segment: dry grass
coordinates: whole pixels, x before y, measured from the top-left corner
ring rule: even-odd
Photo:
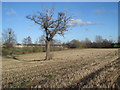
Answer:
[[[116,84],[114,84],[120,82],[118,81],[120,74],[120,69],[118,64],[116,63],[119,62],[118,57],[118,50],[116,49],[86,49],[76,50],[72,49],[74,50],[68,50],[62,51],[52,52],[53,56],[54,56],[52,60],[44,61],[45,53],[38,53],[21,55],[17,57],[19,60],[4,58],[3,59],[3,87],[5,88],[20,87],[24,87],[43,88],[47,88],[45,87],[54,88],[73,87],[81,88],[88,87],[99,87],[97,88],[104,87],[109,87],[120,86]],[[111,79],[114,78],[113,80]],[[106,80],[106,84],[105,82]]]

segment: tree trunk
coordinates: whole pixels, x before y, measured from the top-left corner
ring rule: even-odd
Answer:
[[[50,58],[50,41],[46,41],[46,60],[49,60]]]

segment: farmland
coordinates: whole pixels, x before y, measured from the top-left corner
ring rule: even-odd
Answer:
[[[2,83],[3,88],[94,88],[111,88],[109,87],[116,88],[120,88],[120,61],[118,57],[118,49],[72,49],[68,50],[58,51],[51,52],[52,56],[52,60],[44,60],[45,56],[44,52],[39,53],[35,53],[20,55],[17,56],[17,59],[7,58],[3,57],[2,62],[2,78],[3,82]]]

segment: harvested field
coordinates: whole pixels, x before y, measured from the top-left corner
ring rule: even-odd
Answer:
[[[30,88],[28,87],[35,88],[93,88],[120,88],[120,61],[118,57],[118,49],[71,49],[73,50],[69,50],[52,52],[53,58],[52,60],[44,61],[45,53],[38,53],[28,54],[17,56],[17,59],[3,58],[3,70],[2,74],[3,84],[3,88],[14,88],[25,87]]]

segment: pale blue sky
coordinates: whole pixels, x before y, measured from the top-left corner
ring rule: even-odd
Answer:
[[[16,2],[18,3],[10,2],[3,2],[2,5],[2,25],[3,30],[7,29],[8,28],[13,28],[17,36],[17,39],[20,44],[24,37],[31,36],[33,42],[39,37],[44,34],[43,31],[44,30],[41,30],[39,25],[33,23],[33,21],[28,20],[26,17],[27,15],[36,13],[38,11],[42,11],[42,8],[51,8],[53,4],[54,5],[55,11],[55,16],[56,16],[58,11],[67,11],[68,15],[72,16],[75,21],[77,24],[76,26],[72,27],[72,30],[65,32],[65,37],[63,37],[58,35],[54,38],[56,39],[60,39],[62,42],[66,42],[69,41],[73,39],[84,40],[87,36],[90,40],[94,41],[96,35],[101,35],[103,38],[110,39],[117,41],[118,33],[118,3],[116,2],[76,2],[77,3],[69,2],[55,2],[57,3],[50,2],[52,3],[44,2],[46,3],[40,2],[35,3],[31,2]],[[89,22],[93,24],[91,24],[87,23]],[[85,23],[84,25],[80,23]]]

